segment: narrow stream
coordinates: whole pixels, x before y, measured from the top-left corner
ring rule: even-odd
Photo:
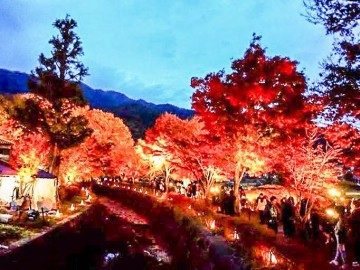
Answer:
[[[105,205],[109,216],[105,218],[105,222],[104,224],[106,240],[104,252],[103,252],[101,269],[171,269],[171,258],[167,251],[158,245],[153,235],[151,235],[149,226],[146,220],[129,209],[114,201],[107,200],[102,204]]]
[[[64,231],[47,236],[40,240],[15,252],[6,258],[0,258],[0,269],[49,269],[53,270],[58,269],[85,269],[102,269],[106,270],[115,269],[175,269],[168,252],[157,243],[154,237],[150,232],[150,228],[146,221],[131,210],[125,208],[118,203],[107,199],[102,199],[102,205],[95,213],[84,219],[79,224],[75,224]]]

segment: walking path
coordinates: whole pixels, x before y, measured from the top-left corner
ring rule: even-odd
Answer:
[[[194,215],[204,215],[204,211],[212,209],[212,215],[216,222],[217,226],[227,228],[229,227],[234,228],[241,234],[260,239],[269,247],[273,247],[287,258],[293,262],[295,269],[336,269],[338,268],[328,264],[334,255],[334,243],[325,244],[324,242],[310,240],[306,241],[298,237],[292,238],[285,237],[281,227],[279,233],[275,236],[274,232],[268,229],[266,225],[260,225],[257,213],[252,212],[249,219],[248,215],[238,216],[229,216],[217,213],[215,209],[210,207],[205,208],[203,200],[189,198],[184,196],[173,193],[170,193],[167,198],[171,204],[177,206],[185,211],[189,211],[194,210]],[[149,189],[142,188],[144,194],[146,189],[148,191],[146,195],[155,197],[160,200],[164,200],[164,197],[153,195],[151,190]],[[131,188],[130,192],[134,192],[134,188]],[[354,268],[348,267],[347,269],[356,269]]]

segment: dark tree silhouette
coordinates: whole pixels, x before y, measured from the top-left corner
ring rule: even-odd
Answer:
[[[74,31],[77,26],[77,22],[68,15],[67,15],[65,19],[58,19],[54,22],[53,26],[59,30],[60,35],[56,36],[53,36],[49,43],[53,46],[53,50],[51,52],[51,56],[47,58],[43,53],[40,54],[39,59],[40,64],[32,73],[28,85],[32,93],[37,94],[45,98],[54,104],[57,103],[62,104],[62,99],[69,99],[77,105],[83,105],[86,103],[79,85],[84,76],[88,75],[88,70],[78,58],[83,55],[80,39]]]
[[[91,134],[91,130],[87,126],[88,122],[84,116],[73,114],[73,107],[87,105],[79,85],[83,77],[88,75],[88,69],[80,62],[79,58],[83,53],[80,40],[74,31],[77,25],[76,21],[71,18],[68,14],[65,19],[57,19],[53,25],[61,33],[57,37],[53,36],[49,43],[54,47],[51,52],[51,56],[47,58],[44,54],[40,54],[39,61],[40,65],[31,74],[28,84],[30,91],[33,95],[28,95],[15,102],[15,117],[28,127],[35,129],[39,129],[50,137],[52,147],[52,151],[49,169],[50,172],[57,174],[62,150],[77,145],[82,142],[85,138]]]
[[[336,36],[333,46],[333,54],[326,60],[322,64],[323,68],[322,79],[320,86],[320,93],[326,97],[329,108],[327,117],[333,120],[342,120],[344,115],[353,117],[359,121],[360,115],[359,111],[360,105],[360,38],[359,24],[360,16],[360,4],[358,0],[305,0],[304,3],[307,9],[307,17],[310,22],[317,24],[323,24],[326,30],[327,34]]]

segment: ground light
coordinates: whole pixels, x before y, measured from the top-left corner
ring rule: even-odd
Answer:
[[[234,231],[234,236],[233,234],[234,240],[239,240],[240,238],[240,237],[236,229]]]
[[[338,190],[334,188],[332,188],[328,190],[328,194],[332,197],[339,197],[341,196],[341,192]]]
[[[214,194],[218,194],[220,192],[219,187],[211,187],[210,190],[211,193]]]
[[[327,210],[326,208],[326,214],[330,217],[335,218],[339,217],[338,216],[337,212],[333,209],[332,208],[328,208]]]
[[[206,222],[207,227],[211,230],[215,230],[216,226],[215,224],[215,220],[213,219],[207,219]]]

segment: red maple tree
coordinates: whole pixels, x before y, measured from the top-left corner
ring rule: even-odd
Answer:
[[[225,173],[223,169],[226,165],[228,161],[224,155],[224,146],[216,136],[212,136],[198,117],[188,120],[183,120],[174,115],[168,114],[164,114],[157,119],[154,126],[146,134],[146,140],[160,145],[163,152],[167,153],[168,158],[171,153],[171,159],[167,160],[175,171],[181,171],[182,176],[187,171],[192,176],[191,178],[197,181],[201,184],[204,193],[206,197],[210,197],[210,190],[218,176],[224,176]]]
[[[313,118],[315,108],[318,104],[311,99],[305,97],[306,81],[303,73],[297,71],[297,62],[292,61],[288,58],[279,56],[269,57],[265,55],[265,51],[259,44],[260,37],[254,36],[249,48],[245,53],[244,57],[232,62],[232,72],[226,75],[224,71],[209,74],[204,78],[192,78],[191,86],[196,90],[192,97],[192,106],[202,118],[213,134],[219,134],[230,146],[232,160],[235,166],[234,173],[235,191],[237,195],[240,181],[246,170],[263,170],[266,165],[266,153],[271,155],[271,151],[265,151],[268,147],[273,147],[277,142],[285,140],[293,133],[303,132],[303,125]]]
[[[130,132],[121,119],[116,117],[111,113],[104,112],[100,110],[91,110],[80,108],[77,114],[83,114],[89,122],[89,126],[93,131],[90,137],[86,138],[85,141],[78,146],[64,150],[60,167],[60,174],[63,180],[72,182],[76,179],[87,179],[91,177],[108,176],[118,176],[124,173],[128,173],[130,168],[136,163],[136,157],[134,149],[134,143]]]
[[[9,118],[4,120],[0,125],[0,135],[13,143],[11,148],[10,157],[10,164],[18,170],[18,174],[20,178],[20,194],[25,194],[28,189],[33,187],[35,178],[33,177],[38,174],[39,169],[46,169],[48,166],[50,147],[50,142],[48,138],[39,131],[28,130],[26,129],[16,121]]]

